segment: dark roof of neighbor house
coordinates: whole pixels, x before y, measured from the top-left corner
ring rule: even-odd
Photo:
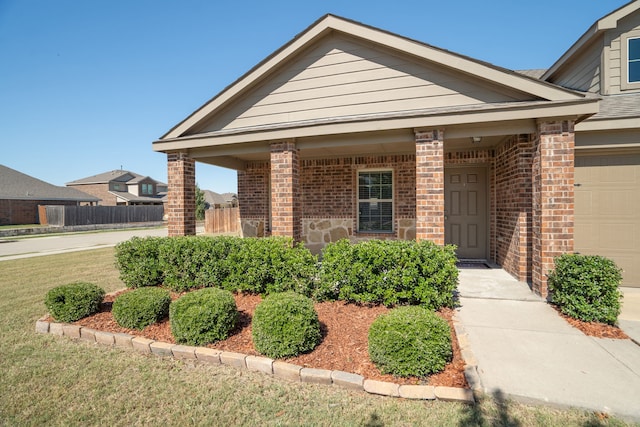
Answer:
[[[164,199],[166,198],[166,194],[160,194],[156,196],[140,196],[130,193],[122,191],[110,191],[108,192],[128,202],[137,203],[153,203],[158,204],[163,203]]]
[[[73,188],[56,186],[20,172],[0,164],[0,199],[31,200],[70,200],[82,202],[99,202],[101,199]]]
[[[208,190],[203,190],[204,195],[205,197],[205,201],[210,205],[217,205],[228,204],[232,203],[234,199],[237,199],[237,194],[228,192],[221,194]]]
[[[133,184],[140,182],[146,179],[151,180],[158,184],[167,185],[152,178],[129,171],[120,169],[121,170],[115,170],[109,171],[88,177],[69,182],[65,185],[99,184],[105,184],[113,181],[122,182]]]

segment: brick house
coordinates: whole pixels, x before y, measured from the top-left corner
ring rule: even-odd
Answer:
[[[327,14],[153,143],[154,150],[167,153],[169,181],[169,235],[195,234],[194,207],[195,161],[238,170],[238,198],[244,236],[263,234],[291,236],[318,252],[327,243],[342,239],[428,239],[440,244],[457,244],[459,258],[494,261],[519,280],[530,282],[535,292],[547,295],[546,276],[557,255],[574,251],[574,201],[576,132],[598,114],[600,97],[588,90],[563,88],[555,79],[570,61],[546,72],[546,79],[508,70],[336,16]],[[617,15],[637,18],[638,0]]]
[[[76,189],[56,186],[30,176],[0,164],[0,225],[40,224],[38,205],[68,205],[75,206],[83,204],[88,205],[97,204],[100,199]]]
[[[75,188],[100,198],[102,206],[135,205],[161,205],[166,199],[167,185],[148,177],[130,171],[122,170],[113,170],[70,182],[65,185],[68,187]]]

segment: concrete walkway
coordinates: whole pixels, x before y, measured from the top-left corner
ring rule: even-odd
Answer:
[[[610,413],[625,418],[640,420],[640,346],[631,340],[602,339],[589,337],[571,326],[555,312],[551,306],[531,292],[526,284],[517,281],[501,269],[474,269],[460,269],[460,305],[457,316],[468,339],[472,355],[466,364],[476,365],[479,382],[474,387],[490,394],[499,394],[526,402],[542,402]],[[640,304],[634,312],[635,293],[625,308],[625,321],[621,326],[634,328],[640,325]],[[637,296],[640,303],[640,291]]]

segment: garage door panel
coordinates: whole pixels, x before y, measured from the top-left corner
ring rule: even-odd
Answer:
[[[598,156],[576,156],[575,181],[577,185],[575,189],[575,250],[580,253],[606,256],[614,260],[623,270],[623,286],[640,287],[640,155],[600,155]]]

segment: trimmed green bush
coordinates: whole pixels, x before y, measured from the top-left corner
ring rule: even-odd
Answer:
[[[622,278],[621,271],[613,261],[601,256],[570,254],[565,254],[555,259],[555,269],[549,273],[548,284],[550,292],[550,301],[559,307],[562,313],[582,321],[615,324],[620,313],[622,294],[619,289]]]
[[[136,289],[118,296],[112,306],[112,313],[117,323],[122,327],[141,330],[150,325],[159,322],[168,315],[171,298],[168,290],[152,287],[145,287]]]
[[[451,335],[448,323],[433,312],[418,306],[407,306],[394,309],[387,314],[379,316],[371,325],[368,336],[368,349],[370,358],[382,373],[387,373],[402,377],[412,376],[423,377],[441,371],[452,358]]]
[[[253,340],[256,350],[262,354],[272,358],[292,357],[312,350],[319,344],[322,338],[318,317],[311,299],[300,294],[291,292],[277,293],[267,296],[256,308],[252,321],[252,330]]]
[[[124,282],[127,287],[134,288],[146,286],[154,286],[162,283],[163,276],[159,260],[159,248],[166,238],[158,237],[134,237],[116,245],[115,250],[116,266],[120,272],[120,279]]]
[[[454,306],[453,293],[457,286],[458,271],[456,267],[455,246],[440,247],[429,241],[391,241],[373,240],[352,244],[346,239],[328,245],[324,248],[320,276],[320,283],[314,295],[318,300],[344,300],[350,302],[370,304],[382,304],[389,306],[404,304],[419,305],[432,309]]]
[[[169,310],[169,315],[172,333],[177,342],[193,345],[201,345],[226,339],[237,324],[238,313],[233,295],[228,291],[216,288],[205,288],[188,293],[171,303]]]
[[[90,315],[98,311],[105,295],[105,291],[93,283],[79,282],[59,286],[54,288],[47,292],[45,299],[45,305],[53,318],[58,321],[63,322],[73,322],[82,318]]]
[[[303,244],[295,244],[291,238],[281,237],[270,237],[266,238],[242,238],[240,249],[228,255],[229,269],[229,275],[224,279],[222,284],[224,288],[233,291],[240,291],[266,295],[279,292],[294,291],[307,296],[311,296],[314,284],[314,279],[317,274],[317,259]]]

